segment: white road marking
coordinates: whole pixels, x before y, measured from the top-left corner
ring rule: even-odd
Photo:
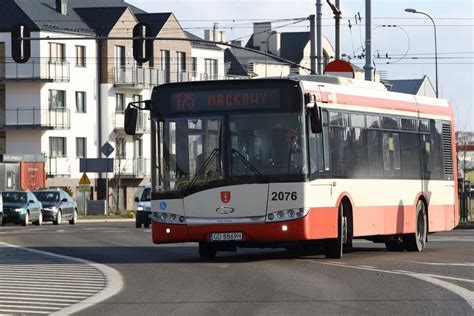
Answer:
[[[400,261],[413,263],[426,265],[441,266],[461,266],[470,267],[474,267],[474,263],[448,263],[430,262],[423,262],[404,260],[400,260]]]
[[[101,302],[118,293],[123,287],[123,281],[121,275],[115,270],[107,266],[86,260],[17,246],[0,242],[0,314],[7,313],[66,315],[72,314]],[[43,257],[54,258],[50,260],[36,260]],[[25,271],[29,271],[27,276]]]
[[[83,294],[77,295],[64,293],[60,294],[55,294],[54,297],[57,298],[68,298],[75,299],[74,302],[76,302],[81,299],[88,297]],[[43,299],[44,298],[51,297],[51,294],[47,293],[40,294],[38,293],[21,293],[15,292],[15,296],[39,297]],[[10,294],[13,292],[9,291],[0,291],[1,296]],[[29,291],[24,291],[27,292]]]
[[[50,312],[42,311],[33,311],[29,310],[13,309],[8,309],[2,308],[1,310],[0,308],[0,312],[16,313],[29,314],[50,314]]]
[[[372,266],[364,265],[359,265],[359,267],[368,268],[373,269],[376,267]]]
[[[323,262],[312,260],[307,260],[316,263],[347,268],[356,269],[386,273],[393,274],[403,275],[413,277],[424,281],[441,287],[459,296],[465,300],[469,304],[472,309],[474,309],[474,291],[470,291],[462,287],[445,281],[439,280],[432,276],[428,274],[424,274],[401,270],[392,271],[375,268],[369,268],[358,266],[353,266],[342,264],[337,264],[329,262]],[[466,280],[473,281],[473,280],[466,279]]]

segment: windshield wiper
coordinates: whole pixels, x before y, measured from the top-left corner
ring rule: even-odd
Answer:
[[[260,172],[259,172],[257,168],[250,163],[251,162],[247,160],[245,156],[236,149],[232,148],[231,151],[232,155],[234,155],[235,154],[247,167],[257,175],[260,177],[265,181],[267,181],[267,177],[265,176]]]
[[[218,148],[214,148],[209,155],[200,168],[199,168],[194,177],[191,181],[188,186],[188,191],[190,190],[199,178],[204,172],[210,164],[213,159],[220,151],[220,149]]]

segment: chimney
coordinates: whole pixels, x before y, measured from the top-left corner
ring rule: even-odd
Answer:
[[[211,30],[204,30],[204,39],[208,41],[214,41],[213,31]]]
[[[220,37],[219,40],[222,44],[223,43],[225,42],[225,33],[224,31],[220,31],[219,34],[220,34],[219,37]]]
[[[67,0],[56,0],[56,11],[62,14],[63,15],[67,15]]]

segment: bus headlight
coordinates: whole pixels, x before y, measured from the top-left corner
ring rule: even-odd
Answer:
[[[309,213],[310,208],[295,208],[291,209],[283,210],[273,212],[268,214],[266,218],[266,222],[275,222],[293,220],[301,218],[305,216]]]
[[[152,219],[156,222],[170,224],[186,224],[186,219],[184,216],[171,213],[159,212],[153,212]]]
[[[144,210],[143,206],[138,206],[137,209],[137,211],[144,211]]]

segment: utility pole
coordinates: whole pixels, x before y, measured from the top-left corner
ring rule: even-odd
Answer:
[[[340,59],[340,45],[341,41],[340,36],[340,25],[341,15],[342,13],[340,9],[340,0],[336,0],[336,5],[334,5],[329,1],[331,0],[327,0],[327,2],[330,7],[331,8],[334,15],[335,23],[335,59],[338,60]]]
[[[372,65],[372,50],[371,43],[372,39],[371,34],[372,34],[371,29],[371,0],[365,0],[365,8],[366,31],[366,38],[365,42],[366,50],[365,52],[366,62],[365,66],[363,67],[365,71],[365,80],[369,81],[373,81],[373,69],[374,69]]]
[[[309,16],[310,22],[310,62],[311,74],[316,74],[316,48],[315,19],[315,15],[311,15]]]
[[[321,0],[316,0],[316,10],[317,38],[317,73],[321,75],[323,73],[322,66],[322,58],[323,54],[322,43],[322,32],[321,27],[322,13],[321,6],[322,8]]]

